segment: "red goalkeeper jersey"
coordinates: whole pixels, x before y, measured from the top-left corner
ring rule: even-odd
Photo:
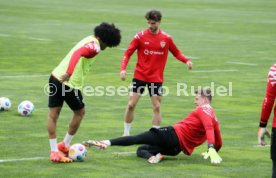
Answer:
[[[163,75],[168,55],[168,50],[179,60],[186,63],[189,59],[184,56],[178,49],[174,43],[172,37],[160,30],[159,30],[158,34],[153,34],[147,29],[143,31],[136,34],[134,38],[131,42],[128,48],[125,52],[122,60],[121,67],[121,71],[126,69],[128,63],[132,54],[137,50],[137,61],[135,70],[134,74],[134,78],[147,82],[163,82]]]
[[[188,155],[191,155],[195,147],[199,146],[207,140],[209,144],[213,144],[215,148],[217,151],[221,148],[222,144],[222,140],[219,127],[219,122],[217,121],[215,113],[213,109],[210,105],[206,105],[198,107],[194,110],[185,118],[181,121],[174,125],[173,126],[177,135],[179,140],[180,146],[183,152]]]
[[[260,118],[260,126],[266,126],[270,116],[272,110],[275,102],[276,94],[276,64],[274,64],[270,69],[268,75],[268,79],[266,91],[266,95],[263,102],[262,106],[262,110]],[[274,128],[276,128],[276,105],[274,108],[274,116],[272,126]]]

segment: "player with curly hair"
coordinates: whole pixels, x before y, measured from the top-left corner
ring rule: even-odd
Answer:
[[[95,60],[95,56],[108,47],[112,48],[117,46],[120,44],[121,38],[120,30],[113,25],[115,24],[109,24],[104,22],[94,28],[94,35],[91,35],[83,39],[75,45],[56,68],[52,72],[49,81],[50,92],[49,95],[49,101],[48,108],[49,106],[48,123],[48,132],[51,151],[50,160],[54,162],[72,162],[71,158],[67,158],[69,145],[73,137],[76,133],[80,125],[82,118],[84,117],[85,111],[81,90],[84,84],[84,81],[92,65]],[[73,117],[69,125],[68,131],[62,142],[58,143],[57,144],[56,124],[64,102],[64,100],[73,112]]]

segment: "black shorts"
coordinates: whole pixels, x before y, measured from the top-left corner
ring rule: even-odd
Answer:
[[[271,149],[270,147],[271,159],[275,161],[276,161],[276,137],[275,136],[276,132],[276,128],[272,128],[271,137]]]
[[[116,145],[127,146],[137,144],[144,144],[148,145],[157,146],[163,149],[167,149],[173,151],[170,153],[165,154],[168,155],[173,155],[178,154],[181,150],[178,137],[173,127],[169,126],[170,127],[163,127],[158,129],[154,128],[151,128],[150,130],[137,135],[124,137],[115,138],[110,140],[111,144],[112,145]]]
[[[131,92],[134,92],[139,94],[142,95],[144,91],[145,87],[146,86],[147,86],[149,93],[150,96],[162,96],[162,83],[160,82],[145,82],[134,78],[132,81]]]
[[[64,102],[65,101],[71,109],[72,110],[74,111],[79,110],[84,108],[83,98],[80,90],[70,88],[70,87],[61,83],[61,82],[51,75],[49,81],[49,98],[48,107],[52,108],[53,107],[62,107]]]
[[[179,148],[180,150],[180,146],[178,137],[173,127],[171,126],[167,126],[169,127],[162,127],[158,129],[156,128],[151,128],[149,131],[156,134],[157,136],[156,140],[160,139],[160,145],[158,146],[167,147],[172,147]]]

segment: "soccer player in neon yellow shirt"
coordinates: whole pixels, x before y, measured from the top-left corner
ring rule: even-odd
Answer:
[[[121,38],[120,30],[112,24],[102,23],[94,28],[94,34],[83,39],[75,45],[56,68],[52,72],[49,81],[50,90],[49,99],[48,132],[51,151],[50,160],[54,162],[63,162],[68,163],[73,161],[69,158],[67,158],[71,140],[76,133],[80,125],[82,118],[84,117],[85,111],[81,90],[84,84],[84,80],[92,65],[95,56],[107,47],[115,47],[120,44]],[[56,124],[64,102],[64,100],[73,112],[73,117],[69,125],[68,131],[61,143],[57,143],[56,128]]]

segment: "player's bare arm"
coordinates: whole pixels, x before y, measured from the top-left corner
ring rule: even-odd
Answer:
[[[192,70],[193,64],[191,61],[188,61],[186,64],[189,70]]]
[[[62,75],[61,75],[60,79],[60,83],[61,81],[62,83],[66,81],[69,81],[70,77],[71,76],[67,73],[66,73]]]
[[[123,69],[120,73],[120,77],[122,81],[125,81],[126,77],[126,71],[124,70]]]

